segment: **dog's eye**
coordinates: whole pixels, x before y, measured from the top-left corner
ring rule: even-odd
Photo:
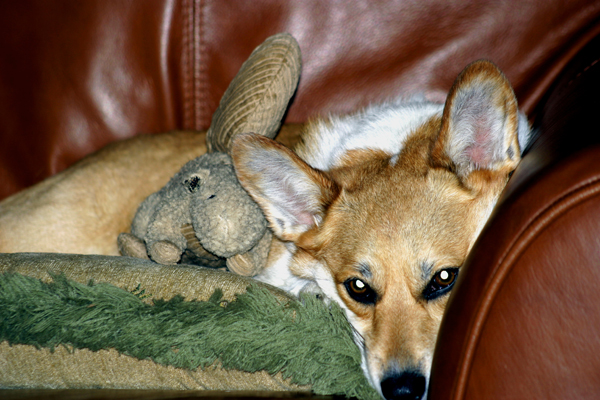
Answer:
[[[363,280],[356,278],[351,278],[344,282],[345,287],[347,291],[351,298],[360,303],[367,304],[374,304],[377,300],[377,295],[375,291],[367,284]]]
[[[450,291],[454,284],[458,275],[459,268],[447,268],[439,271],[435,274],[423,292],[423,296],[426,300],[430,301],[442,296]]]
[[[443,288],[453,284],[457,276],[457,269],[453,268],[451,269],[444,269],[435,274],[433,280],[438,287]]]

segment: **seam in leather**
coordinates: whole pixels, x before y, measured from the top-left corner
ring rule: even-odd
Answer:
[[[206,49],[205,28],[206,2],[203,0],[195,0],[194,25],[194,106],[194,112],[195,118],[194,125],[194,129],[199,130],[203,129],[206,125],[207,91],[206,63],[204,62],[204,58],[207,54]]]
[[[568,85],[570,85],[580,78],[582,75],[586,73],[600,61],[600,59],[596,59],[587,66],[581,71],[572,78],[568,83]]]
[[[183,83],[183,129],[189,129],[192,127],[193,115],[193,74],[190,72],[193,61],[193,42],[192,37],[194,22],[194,5],[192,0],[183,0],[182,5],[183,8],[182,13],[183,24],[182,25],[182,53],[181,58]]]

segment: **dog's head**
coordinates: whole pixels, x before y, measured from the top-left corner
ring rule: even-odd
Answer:
[[[409,135],[400,154],[392,155],[379,150],[362,149],[347,151],[330,171],[313,169],[293,152],[271,140],[255,135],[241,135],[233,145],[233,157],[240,181],[262,208],[276,236],[283,241],[293,243],[295,251],[290,264],[291,273],[316,283],[326,296],[343,306],[356,333],[363,353],[363,367],[371,383],[386,398],[420,399],[424,397],[437,334],[447,300],[464,260],[488,217],[499,195],[520,159],[518,133],[520,121],[515,96],[503,74],[490,62],[477,62],[467,67],[459,76],[448,97],[443,113],[434,116]]]

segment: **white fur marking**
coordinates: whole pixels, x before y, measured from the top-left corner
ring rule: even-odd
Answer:
[[[406,138],[432,117],[441,114],[443,110],[443,104],[410,101],[403,104],[399,98],[397,101],[368,107],[364,111],[351,115],[339,117],[330,117],[329,122],[318,122],[314,136],[307,138],[306,150],[303,154],[299,154],[308,164],[317,169],[328,170],[336,166],[345,153],[351,150],[364,149],[381,150],[393,156],[398,154],[403,147]]]

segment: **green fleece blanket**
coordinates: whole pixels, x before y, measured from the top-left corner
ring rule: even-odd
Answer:
[[[193,370],[211,365],[217,361],[226,369],[235,369],[250,372],[265,370],[272,374],[280,372],[294,383],[311,386],[316,394],[337,394],[364,399],[378,399],[377,394],[368,384],[361,370],[359,351],[352,341],[352,331],[341,310],[335,305],[328,306],[314,297],[305,296],[299,301],[280,301],[268,290],[255,286],[249,287],[247,293],[241,294],[233,301],[224,301],[218,289],[208,301],[185,301],[179,295],[167,301],[154,299],[149,304],[143,300],[147,295],[141,287],[132,292],[104,283],[84,285],[67,279],[62,275],[55,275],[50,283],[15,273],[3,273],[0,277],[0,340],[15,344],[24,344],[53,349],[59,346],[96,351],[110,348],[139,359],[150,359],[160,364]]]

